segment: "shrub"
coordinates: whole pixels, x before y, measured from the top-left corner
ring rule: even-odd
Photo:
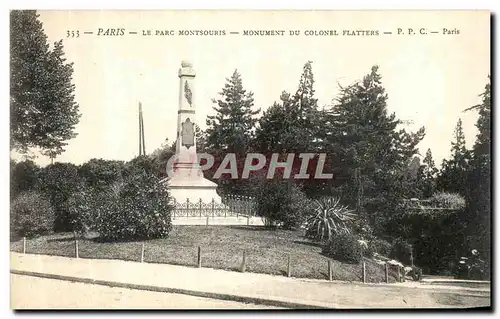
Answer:
[[[336,199],[331,197],[323,197],[318,200],[314,200],[314,207],[313,215],[308,220],[307,230],[306,234],[309,236],[321,241],[324,240],[330,240],[334,234],[343,234],[351,232],[350,225],[356,215],[351,212],[347,207],[340,204],[340,199]]]
[[[78,174],[78,168],[76,165],[68,163],[55,163],[42,168],[37,183],[37,189],[43,192],[49,199],[53,208],[54,208],[56,218],[54,226],[54,231],[73,231],[68,204],[67,202],[71,195],[79,190],[82,186],[83,182],[82,178]]]
[[[91,159],[80,167],[77,173],[85,180],[86,184],[94,188],[100,188],[100,189],[109,187],[114,183],[121,180],[125,165],[122,161],[107,160],[101,159]]]
[[[399,239],[394,240],[392,247],[389,257],[399,261],[404,264],[409,264],[411,263],[411,259],[412,249],[411,245],[403,239]]]
[[[88,187],[82,187],[70,196],[67,202],[68,217],[73,231],[81,235],[86,235],[91,230],[96,230],[96,221],[98,217],[99,208],[103,206],[103,201],[106,200],[106,190],[100,189],[95,189]]]
[[[149,175],[153,175],[159,177],[161,176],[161,171],[157,170],[157,165],[154,159],[148,156],[138,156],[125,164],[123,175],[135,175],[144,173]]]
[[[442,208],[457,209],[457,210],[465,208],[465,200],[460,194],[454,193],[440,192],[431,197],[430,202],[432,206]]]
[[[334,234],[331,239],[325,246],[322,253],[329,257],[343,262],[352,263],[358,263],[362,260],[363,254],[363,249],[358,241],[358,237],[355,235],[347,233],[341,234]]]
[[[11,165],[14,164],[11,170],[11,198],[13,198],[22,192],[26,192],[34,189],[37,180],[38,174],[40,167],[30,160],[26,160],[16,164],[11,162]]]
[[[381,239],[374,239],[369,242],[369,247],[372,251],[377,253],[383,256],[389,256],[391,252],[392,248],[392,244],[389,242],[385,240]]]
[[[55,217],[53,209],[48,199],[39,192],[33,191],[20,193],[12,202],[10,209],[10,219],[11,235],[18,236],[33,237],[51,232],[53,228]]]
[[[266,218],[266,222],[268,226],[275,226],[281,223],[284,229],[294,229],[302,226],[305,220],[307,213],[310,208],[310,201],[298,186],[288,181],[280,180],[266,180],[261,187],[256,199],[257,203],[258,213]]]
[[[95,201],[99,203],[97,209],[97,229],[102,239],[109,240],[156,238],[162,238],[167,237],[171,229],[171,211],[173,207],[168,203],[169,198],[167,190],[164,186],[159,183],[159,178],[154,175],[143,172],[128,176],[122,183],[116,183],[113,188],[105,192],[100,193]]]

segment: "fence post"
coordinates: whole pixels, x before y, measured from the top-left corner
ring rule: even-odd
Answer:
[[[207,214],[206,219],[206,226],[210,225],[209,224],[209,217]]]
[[[250,225],[250,216],[247,216],[247,226]]]
[[[23,237],[23,254],[26,254],[26,237]]]
[[[78,241],[79,240],[75,239],[75,257],[78,258],[79,258],[79,254]]]
[[[363,283],[366,283],[366,264],[364,261],[362,264],[362,275]]]
[[[246,270],[246,252],[244,249],[243,251],[242,264],[241,268],[241,272],[243,272],[243,274]]]
[[[177,203],[174,197],[173,202],[173,218],[174,220],[176,216],[175,215],[176,213]]]
[[[287,273],[287,277],[291,277],[291,254],[289,254],[288,257],[288,262]]]
[[[215,201],[213,197],[212,200],[212,217],[215,217]]]
[[[389,278],[388,265],[389,264],[385,263],[385,282],[388,283],[389,283]]]
[[[198,268],[201,268],[202,261],[201,258],[201,248],[202,247],[198,246],[198,251],[197,262]]]
[[[144,261],[144,259],[145,245],[146,244],[142,243],[141,254],[141,263],[145,262]]]
[[[333,263],[331,259],[328,259],[328,277],[329,281],[332,281],[333,279]]]

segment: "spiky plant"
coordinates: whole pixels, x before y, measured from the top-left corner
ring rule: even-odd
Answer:
[[[331,239],[332,235],[337,234],[347,234],[351,232],[349,225],[354,219],[356,215],[353,211],[348,209],[348,207],[341,204],[340,199],[331,197],[324,197],[314,201],[313,211],[313,215],[308,219],[307,234],[316,239],[322,241]]]

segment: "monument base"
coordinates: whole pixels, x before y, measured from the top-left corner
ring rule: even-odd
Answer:
[[[171,179],[165,179],[164,181],[169,189],[170,196],[179,203],[185,203],[189,198],[189,202],[194,203],[201,201],[204,203],[210,203],[213,201],[218,204],[222,203],[220,196],[216,193],[217,184],[201,176],[193,176],[189,177],[183,176],[179,177],[174,175]]]

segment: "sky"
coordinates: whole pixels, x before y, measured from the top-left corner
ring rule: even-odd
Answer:
[[[468,148],[473,145],[477,131],[475,127],[477,113],[462,110],[479,103],[490,70],[490,16],[486,11],[301,11],[141,11],[40,11],[40,18],[50,42],[62,39],[67,60],[74,63],[75,98],[79,105],[82,116],[76,128],[77,137],[69,141],[66,151],[55,160],[82,164],[92,158],[129,160],[138,155],[138,103],[142,101],[147,154],[161,146],[165,139],[174,140],[176,133],[179,86],[178,70],[183,60],[191,61],[197,74],[195,80],[196,122],[204,129],[206,116],[213,113],[212,98],[217,98],[228,77],[237,69],[242,75],[244,88],[254,93],[255,107],[264,110],[277,100],[283,90],[294,93],[297,88],[303,66],[308,60],[312,61],[316,94],[320,106],[330,106],[339,93],[338,84],[347,85],[363,78],[373,65],[378,65],[388,97],[388,109],[401,119],[414,121],[406,129],[414,131],[424,125],[426,129],[426,136],[419,146],[422,156],[430,147],[437,165],[450,154],[450,143],[457,120],[462,118]],[[379,36],[304,36],[305,30],[337,30],[341,35],[345,29],[379,31]],[[226,36],[178,36],[178,30],[225,30]],[[285,30],[285,36],[244,36],[242,30]],[[123,36],[97,35],[99,29],[125,28]],[[174,30],[175,36],[154,35],[157,30]],[[35,161],[42,166],[51,162],[47,157],[40,155]],[[459,34],[443,35],[443,28],[459,30]],[[67,31],[78,31],[79,37],[67,37]],[[288,36],[289,30],[300,30],[300,36]],[[143,31],[151,30],[152,36],[142,36]],[[427,35],[418,35],[420,28],[425,28]],[[407,34],[410,27],[418,34]],[[405,34],[397,35],[399,27]]]

